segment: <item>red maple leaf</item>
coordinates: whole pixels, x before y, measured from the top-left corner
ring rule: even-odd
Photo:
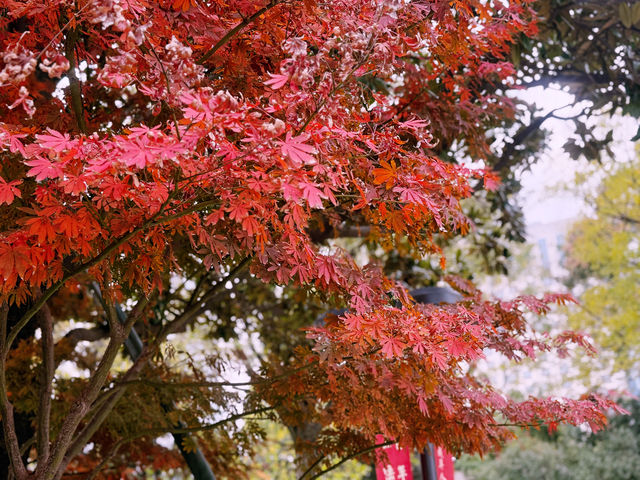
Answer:
[[[16,187],[22,183],[22,180],[16,180],[7,182],[0,176],[0,204],[5,203],[8,205],[12,203],[15,197],[21,198],[22,196],[21,191]]]
[[[23,278],[25,274],[32,266],[29,248],[25,245],[0,245],[0,275],[3,276],[5,280],[15,273]]]
[[[381,340],[382,352],[389,358],[401,355],[403,352],[406,345],[400,339],[393,337],[386,337]]]
[[[322,199],[327,197],[320,189],[318,189],[316,184],[312,183],[305,182],[301,183],[302,189],[303,197],[311,208],[323,208]]]

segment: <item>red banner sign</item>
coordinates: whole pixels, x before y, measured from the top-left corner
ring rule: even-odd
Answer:
[[[385,447],[382,449],[386,455],[385,459],[381,454],[376,462],[376,480],[413,480],[409,450],[398,448],[397,444],[393,444]],[[375,442],[380,443],[384,442],[384,436],[378,435]]]
[[[434,457],[436,466],[437,476],[437,480],[454,480],[454,471],[453,458],[451,454],[441,447],[435,447]]]

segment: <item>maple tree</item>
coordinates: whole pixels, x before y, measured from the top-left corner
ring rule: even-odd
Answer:
[[[16,479],[124,475],[144,464],[163,470],[181,465],[179,456],[154,440],[166,432],[183,435],[183,451],[200,447],[216,473],[236,479],[247,470],[241,458],[262,435],[254,419],[266,414],[296,431],[302,477],[312,479],[331,469],[337,458],[372,458],[377,433],[415,448],[433,442],[454,451],[484,452],[513,435],[507,426],[589,422],[593,429],[601,428],[613,403],[594,394],[584,399],[509,399],[472,374],[468,367],[489,348],[516,359],[574,342],[589,346],[581,336],[568,332],[551,339],[528,329],[525,312],[546,313],[550,304],[571,301],[567,295],[523,296],[510,301],[490,301],[465,280],[449,279],[465,298],[457,304],[436,306],[415,303],[402,284],[383,272],[378,257],[398,249],[415,258],[441,255],[440,240],[466,233],[472,226],[459,204],[483,184],[494,189],[498,180],[491,171],[441,159],[439,155],[455,143],[474,161],[490,154],[486,131],[513,113],[513,104],[499,92],[513,81],[513,67],[506,59],[515,36],[535,33],[529,2],[355,0],[208,1],[178,0],[8,1],[2,5],[0,104],[6,105],[0,125],[1,166],[0,175],[0,399],[6,464]],[[201,325],[223,337],[238,329],[260,332],[267,357],[244,385],[220,380],[222,365],[240,361],[213,351],[199,363],[185,352],[181,368],[163,356],[169,335]],[[119,354],[134,328],[141,335],[141,348],[128,364],[117,366]],[[333,238],[366,235],[366,261]],[[67,377],[58,367],[66,362],[90,374]],[[106,339],[104,349],[85,349],[79,342]],[[345,313],[317,318],[331,307],[348,308]],[[283,342],[285,336],[306,336],[304,341]]]

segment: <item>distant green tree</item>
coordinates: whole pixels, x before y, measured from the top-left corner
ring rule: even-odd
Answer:
[[[512,60],[518,69],[519,83],[524,89],[539,86],[560,88],[576,97],[572,107],[577,107],[568,119],[575,124],[575,133],[566,140],[565,149],[574,159],[583,154],[588,160],[601,159],[602,151],[607,151],[613,139],[611,129],[602,136],[595,137],[589,121],[600,115],[611,115],[619,111],[636,117],[640,117],[640,78],[637,73],[640,47],[640,0],[538,0],[534,5],[539,18],[539,32],[533,39],[522,36],[520,41],[512,51]],[[548,118],[567,118],[566,110],[546,113],[532,112],[530,122],[514,136],[520,140],[534,134]],[[508,145],[499,161],[493,165],[500,171],[514,165],[512,161],[522,161],[512,154],[518,151],[518,141]],[[640,128],[635,138],[640,138]]]

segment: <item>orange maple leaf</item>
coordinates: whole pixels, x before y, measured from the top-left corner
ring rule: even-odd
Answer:
[[[196,3],[195,0],[173,0],[172,6],[173,10],[179,11],[177,10],[188,11],[193,5],[194,7]]]
[[[394,161],[387,162],[381,159],[380,163],[381,167],[373,169],[374,179],[374,183],[378,185],[385,184],[385,189],[390,189],[393,185],[397,177],[397,167]]]

